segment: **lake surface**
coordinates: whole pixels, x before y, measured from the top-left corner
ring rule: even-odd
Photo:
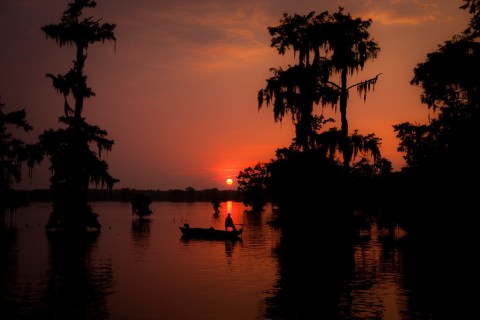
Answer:
[[[19,209],[12,217],[8,213],[0,226],[1,237],[0,294],[0,319],[145,319],[200,320],[309,319],[312,314],[318,319],[442,319],[442,307],[431,303],[423,305],[421,296],[428,295],[428,288],[418,289],[411,283],[417,283],[404,256],[402,242],[404,235],[399,233],[385,241],[381,232],[374,227],[371,234],[360,237],[353,248],[352,264],[347,266],[346,276],[339,277],[338,286],[333,287],[316,283],[314,288],[308,286],[308,277],[301,277],[302,285],[291,285],[296,280],[286,272],[288,268],[279,258],[280,235],[267,224],[273,212],[269,205],[260,214],[252,214],[239,202],[223,202],[220,215],[214,216],[211,203],[184,203],[154,202],[151,207],[154,211],[149,220],[141,222],[132,215],[130,203],[112,202],[92,202],[92,208],[98,213],[102,229],[97,237],[72,243],[60,237],[47,237],[44,230],[51,208],[50,203],[36,203]],[[241,242],[183,240],[178,227],[188,222],[191,227],[209,227],[222,228],[226,213],[231,213],[235,223],[243,224],[244,230]],[[322,261],[321,252],[310,252]],[[305,272],[316,270],[310,266]]]

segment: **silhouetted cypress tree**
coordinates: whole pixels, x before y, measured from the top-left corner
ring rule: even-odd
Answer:
[[[51,161],[50,169],[52,173],[50,187],[53,194],[53,210],[47,225],[47,230],[56,229],[75,231],[85,231],[92,228],[97,230],[101,227],[95,214],[87,202],[87,192],[91,183],[111,189],[118,180],[112,177],[108,171],[108,165],[105,161],[100,159],[102,150],[110,151],[113,145],[113,141],[106,138],[107,132],[96,126],[88,124],[82,116],[85,99],[94,96],[94,92],[87,85],[84,70],[88,46],[97,42],[116,41],[113,30],[117,26],[107,23],[100,24],[101,19],[96,19],[90,16],[84,16],[84,9],[96,7],[96,2],[89,0],[76,0],[69,4],[59,23],[46,25],[41,28],[48,38],[54,39],[59,46],[74,46],[76,55],[73,66],[65,75],[46,74],[52,80],[54,88],[64,96],[64,114],[58,119],[65,127],[57,130],[46,130],[40,137],[40,143]],[[90,149],[91,145],[96,145],[98,153]]]

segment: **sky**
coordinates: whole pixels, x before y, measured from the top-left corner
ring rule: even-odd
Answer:
[[[404,122],[426,124],[433,115],[420,101],[421,88],[410,85],[415,65],[425,61],[427,54],[466,28],[470,17],[466,11],[459,8],[464,2],[460,0],[307,0],[241,0],[172,0],[166,1],[134,0],[97,0],[97,6],[87,14],[115,24],[116,42],[97,43],[89,47],[85,70],[87,83],[97,95],[85,101],[84,114],[87,121],[104,129],[115,143],[111,151],[103,158],[108,162],[110,174],[121,181],[114,188],[157,189],[236,189],[235,176],[247,167],[274,159],[276,149],[290,146],[295,130],[288,115],[282,122],[274,122],[273,108],[264,106],[258,110],[257,93],[272,75],[270,68],[286,67],[293,62],[293,51],[282,56],[270,45],[271,37],[266,28],[278,25],[283,13],[304,15],[312,11],[333,13],[341,7],[355,18],[372,19],[372,25],[368,30],[381,49],[378,59],[367,62],[364,69],[349,79],[349,85],[381,74],[374,90],[368,93],[365,101],[354,92],[350,93],[347,114],[350,132],[355,130],[364,135],[373,133],[381,139],[381,155],[392,162],[395,171],[405,165],[403,154],[397,152],[399,142],[392,126]],[[24,109],[34,130],[27,134],[12,130],[13,135],[33,144],[44,130],[59,127],[58,118],[63,113],[63,97],[55,91],[45,73],[66,74],[75,58],[72,47],[61,48],[41,31],[42,26],[59,22],[70,0],[0,0],[0,102],[5,104],[5,111]],[[22,189],[48,188],[50,176],[47,159],[39,166],[34,168],[32,178],[24,170],[22,182],[14,187]],[[340,113],[316,106],[315,113],[333,117],[340,127]],[[225,182],[229,177],[235,180],[229,187]]]

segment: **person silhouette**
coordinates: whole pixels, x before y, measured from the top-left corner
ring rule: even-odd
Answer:
[[[231,227],[231,230],[236,231],[236,228],[232,218],[229,212],[225,220],[225,228],[227,232]]]

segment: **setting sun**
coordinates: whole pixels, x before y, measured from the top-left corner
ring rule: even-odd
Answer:
[[[233,179],[229,178],[226,179],[226,184],[228,185],[232,185],[233,183]]]

